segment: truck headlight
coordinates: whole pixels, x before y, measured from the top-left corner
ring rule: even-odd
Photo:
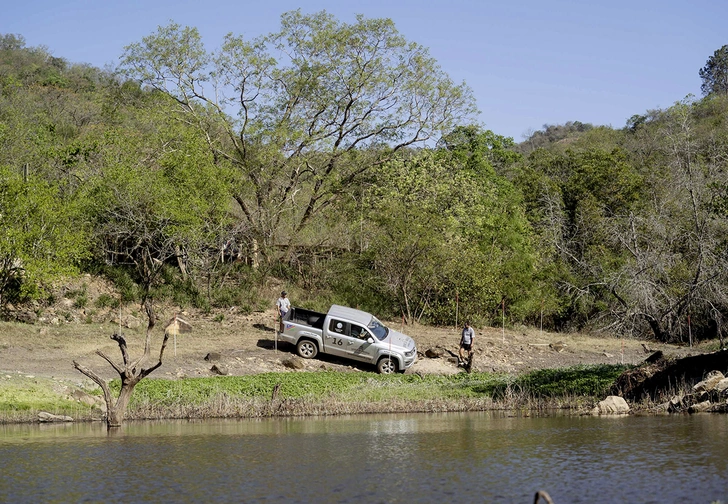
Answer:
[[[404,352],[406,357],[410,357],[414,356],[416,352],[416,348],[413,348],[412,350]]]

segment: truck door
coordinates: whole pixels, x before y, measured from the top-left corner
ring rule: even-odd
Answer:
[[[332,355],[343,356],[348,356],[345,347],[350,343],[349,330],[349,323],[338,319],[332,318],[329,322],[327,329],[324,333],[324,344],[325,352]]]
[[[357,360],[369,362],[373,360],[376,349],[366,340],[372,336],[366,328],[357,324],[347,322],[335,319],[332,319],[329,324],[324,344],[327,353]]]
[[[353,323],[350,326],[350,332],[351,344],[346,346],[347,354],[353,359],[368,362],[374,362],[377,356],[378,350],[373,342],[371,343],[368,341],[377,341],[366,327],[361,326]]]

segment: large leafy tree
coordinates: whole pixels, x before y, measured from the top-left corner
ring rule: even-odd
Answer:
[[[353,24],[340,22],[325,12],[309,15],[296,11],[282,15],[280,31],[249,41],[229,33],[218,51],[207,52],[196,29],[172,24],[159,28],[157,32],[126,48],[121,66],[126,75],[174,97],[187,115],[186,121],[197,126],[205,135],[216,162],[234,165],[240,178],[234,194],[251,236],[249,243],[269,259],[277,247],[288,246],[288,254],[315,217],[341,198],[367,171],[391,159],[394,153],[408,147],[426,144],[470,117],[476,111],[472,93],[465,84],[454,84],[422,46],[404,39],[389,19],[367,19],[359,15]]]
[[[508,140],[474,126],[456,129],[440,143],[446,148],[413,152],[408,156],[386,164],[376,170],[375,180],[366,192],[365,211],[368,223],[368,247],[364,252],[384,294],[394,299],[407,320],[424,318],[437,323],[453,323],[458,316],[485,322],[491,320],[505,299],[514,318],[523,319],[534,288],[535,256],[530,239],[530,228],[524,214],[519,192],[504,178],[496,174],[491,159],[507,165],[509,154],[499,149]]]
[[[713,94],[719,94],[724,95],[728,94],[728,45],[724,45],[720,49],[716,50],[712,56],[708,58],[705,66],[699,70],[699,75],[703,82],[701,88],[704,95]]]
[[[218,235],[224,230],[229,202],[229,192],[224,171],[214,167],[209,150],[198,130],[174,119],[175,110],[170,105],[168,96],[146,96],[144,108],[130,107],[116,116],[120,124],[105,129],[99,155],[102,159],[100,170],[90,177],[84,189],[85,198],[93,202],[94,233],[97,253],[110,263],[133,265],[134,275],[142,289],[142,301],[152,297],[165,264],[179,266],[183,275],[205,261],[205,254],[219,254]]]

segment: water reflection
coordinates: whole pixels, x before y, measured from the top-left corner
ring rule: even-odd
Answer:
[[[104,424],[22,425],[0,426],[0,502],[71,502],[90,501],[159,502],[258,501],[307,502],[532,502],[534,491],[545,488],[557,502],[707,502],[726,498],[728,480],[728,417],[719,415],[602,418],[582,417],[519,418],[487,413],[460,413],[258,420],[133,422],[125,425],[115,436],[107,436]]]

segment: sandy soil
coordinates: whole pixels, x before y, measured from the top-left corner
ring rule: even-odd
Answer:
[[[128,307],[120,311],[73,309],[71,300],[61,299],[56,307],[45,309],[33,324],[0,322],[0,379],[16,375],[30,375],[83,382],[87,379],[72,367],[74,359],[106,378],[118,377],[113,369],[94,352],[100,350],[117,362],[121,361],[118,345],[109,337],[120,330],[127,339],[132,360],[142,355],[147,322],[145,314],[135,307]],[[181,311],[180,316],[193,326],[192,332],[171,338],[164,353],[163,365],[150,376],[172,378],[214,375],[212,364],[225,368],[232,376],[277,371],[293,371],[284,363],[295,355],[294,347],[276,340],[273,310],[245,315],[232,309],[207,314]],[[474,370],[514,373],[541,368],[556,368],[582,364],[637,364],[652,351],[661,350],[668,354],[686,355],[690,349],[644,341],[578,334],[555,334],[527,328],[509,329],[476,327]],[[405,326],[393,321],[390,326],[413,337],[418,347],[418,360],[408,372],[447,374],[463,372],[452,356],[458,351],[459,329],[448,327]],[[374,373],[373,366],[322,356],[305,362],[305,370],[335,369]],[[152,332],[151,355],[144,368],[158,359],[165,324],[180,308],[166,307],[157,310],[158,321]],[[427,358],[425,351],[439,348],[444,354],[438,358]],[[220,359],[213,362],[205,357],[212,353],[220,354]]]

